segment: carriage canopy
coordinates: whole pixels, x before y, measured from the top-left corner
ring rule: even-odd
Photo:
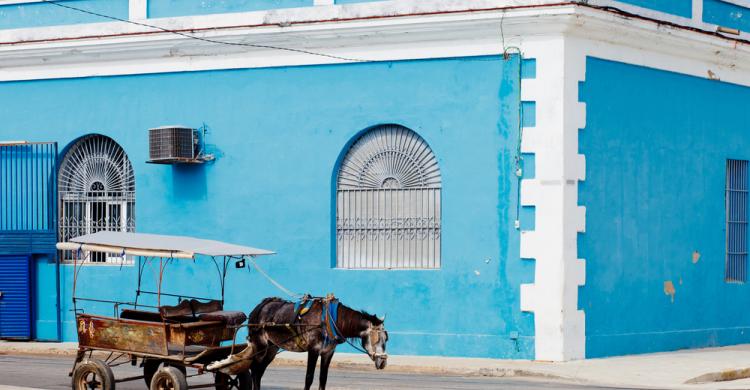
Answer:
[[[272,251],[211,240],[189,237],[126,232],[101,231],[99,232],[73,238],[66,242],[57,243],[57,250],[80,250],[113,253],[111,254],[182,259],[194,259],[196,255],[217,256],[233,256],[233,257],[270,255],[276,253]]]

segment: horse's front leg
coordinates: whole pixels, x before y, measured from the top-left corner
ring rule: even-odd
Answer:
[[[333,356],[336,349],[331,349],[330,352],[325,353],[321,354],[321,358],[320,377],[319,379],[320,383],[319,390],[325,390],[327,381],[328,371]]]
[[[319,355],[319,351],[313,349],[308,351],[307,372],[306,370],[305,390],[310,390],[311,386],[314,379],[314,375],[315,369]]]

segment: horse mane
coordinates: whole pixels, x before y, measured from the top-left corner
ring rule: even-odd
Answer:
[[[375,326],[383,325],[383,321],[376,316],[364,311],[359,310],[355,310],[339,302],[339,314],[338,319],[339,327],[344,337],[350,338],[350,339],[362,331],[362,320],[370,322]]]
[[[256,306],[252,311],[248,317],[248,324],[260,323],[260,315],[262,310],[268,303],[277,302],[287,302],[281,298],[277,297],[267,297],[262,300],[261,303]]]
[[[365,319],[369,321],[374,325],[377,326],[382,325],[384,321],[376,316],[365,311],[359,311],[359,312],[363,317]]]

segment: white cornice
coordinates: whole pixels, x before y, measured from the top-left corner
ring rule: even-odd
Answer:
[[[509,8],[545,6],[562,2],[558,0],[392,0],[340,5],[322,5],[311,7],[288,8],[259,11],[148,19],[148,24],[161,28],[184,31],[193,30],[230,28],[234,26],[287,26],[298,24],[362,20],[419,15],[425,15]],[[0,44],[7,43],[53,39],[69,39],[84,36],[97,36],[119,34],[159,33],[152,28],[102,19],[102,23],[91,23],[85,24],[0,30]]]
[[[602,42],[644,49],[649,51],[697,60],[732,69],[743,69],[750,65],[750,46],[731,39],[639,18],[633,18],[607,11],[574,4],[553,5],[550,0],[476,0],[467,11],[465,1],[405,2],[397,1],[377,2],[375,7],[322,6],[219,16],[207,16],[149,20],[160,27],[182,30],[198,30],[194,34],[199,37],[233,43],[244,43],[300,49],[342,57],[372,61],[454,57],[498,54],[502,52],[501,23],[506,45],[522,45],[524,39],[547,35],[568,34]],[[21,80],[202,70],[338,63],[348,62],[333,58],[271,49],[220,45],[119,22],[50,28],[0,31],[0,41],[25,43],[0,45],[0,80]],[[382,16],[387,8],[391,11],[386,18]]]
[[[750,0],[720,0],[720,1],[742,7],[746,8],[750,8]]]

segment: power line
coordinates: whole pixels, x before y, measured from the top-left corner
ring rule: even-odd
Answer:
[[[299,49],[259,44],[242,43],[221,41],[200,37],[179,31],[172,30],[150,24],[128,20],[113,16],[99,13],[59,3],[60,0],[42,0],[42,2],[83,13],[95,16],[125,23],[153,29],[172,34],[204,42],[233,46],[250,47],[286,51],[323,57],[352,62],[369,62],[368,60],[345,57]]]

